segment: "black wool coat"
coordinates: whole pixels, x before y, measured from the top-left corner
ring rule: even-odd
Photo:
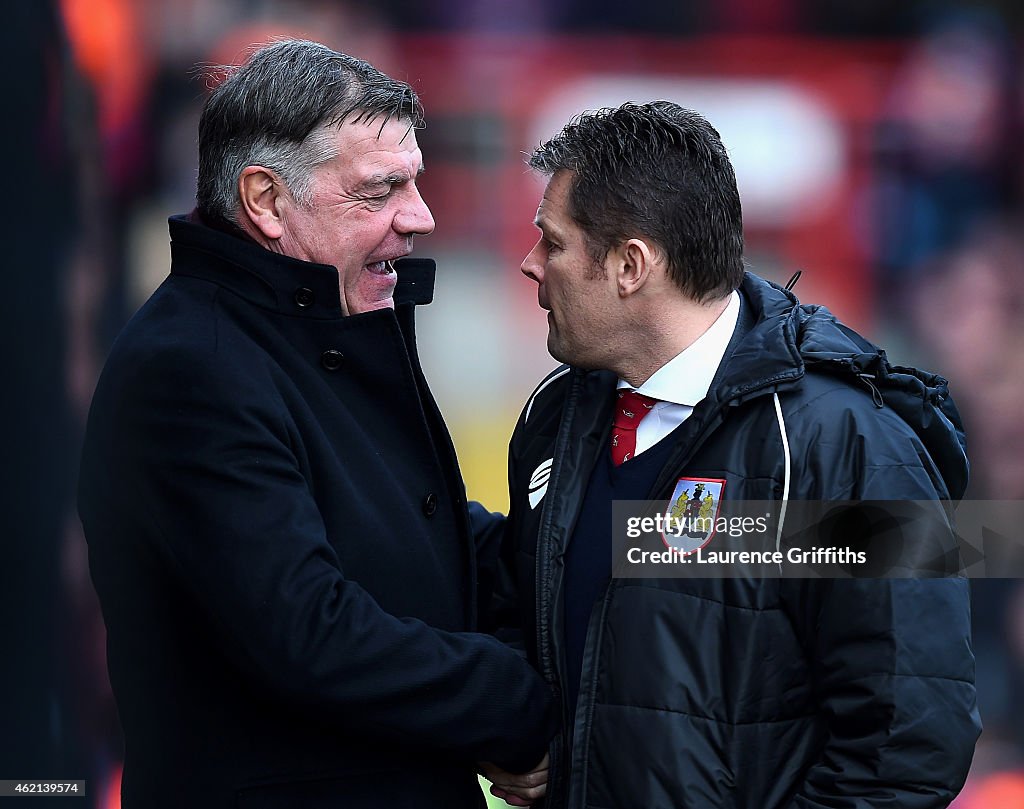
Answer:
[[[520,656],[475,629],[477,551],[452,443],[421,372],[414,341],[413,304],[431,299],[433,262],[410,262],[400,273],[395,309],[341,316],[336,269],[279,256],[241,238],[177,217],[171,220],[172,274],[124,329],[111,352],[93,401],[82,460],[79,507],[89,546],[90,567],[107,626],[109,670],[125,735],[124,807],[458,807],[482,804],[473,763],[491,759],[512,770],[537,763],[552,733],[549,689]]]

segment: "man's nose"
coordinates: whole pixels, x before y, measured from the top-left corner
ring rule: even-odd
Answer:
[[[539,241],[524,259],[521,265],[521,272],[527,277],[540,284],[543,279],[543,263],[540,256],[540,241]]]
[[[394,226],[397,231],[404,234],[411,234],[426,235],[432,232],[435,226],[435,222],[429,209],[418,190],[414,188],[412,197],[395,218]]]

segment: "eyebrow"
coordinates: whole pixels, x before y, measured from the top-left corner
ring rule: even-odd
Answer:
[[[542,233],[546,237],[559,238],[560,234],[558,228],[554,226],[548,218],[542,215],[538,215],[534,219],[533,223]]]
[[[376,174],[369,177],[359,183],[357,187],[357,191],[366,192],[408,181],[410,178],[408,173],[402,170],[386,174]],[[422,162],[416,174],[417,178],[423,174],[425,170],[425,166]]]

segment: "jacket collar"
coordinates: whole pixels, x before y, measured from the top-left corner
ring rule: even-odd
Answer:
[[[228,289],[256,305],[289,315],[317,319],[343,318],[339,297],[338,272],[334,266],[309,262],[274,253],[249,240],[203,224],[195,217],[183,215],[169,218],[172,260],[171,275],[201,278]],[[396,308],[403,305],[426,304],[432,300],[435,265],[431,259],[407,259],[394,262],[399,278],[394,297]]]
[[[805,374],[805,365],[798,346],[799,320],[798,316],[799,302],[789,291],[748,272],[740,288],[751,322],[750,327],[733,351],[711,393],[720,401],[744,400],[761,393],[795,384]]]

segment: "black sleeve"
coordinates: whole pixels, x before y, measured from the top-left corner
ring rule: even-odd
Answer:
[[[506,516],[498,512],[489,512],[480,502],[472,501],[468,504],[470,523],[476,549],[478,610],[478,626],[484,631],[489,631],[490,621],[490,606],[495,586],[495,579],[498,574],[499,555],[505,531]]]
[[[971,652],[968,586],[966,579],[836,580],[816,583],[817,593],[812,598],[809,652],[820,715],[829,731],[818,761],[809,769],[791,805],[795,809],[859,809],[888,806],[927,809],[946,807],[964,784],[980,728],[974,683],[974,659]]]
[[[301,712],[339,723],[339,732],[355,732],[447,752],[470,761],[490,760],[513,772],[524,771],[538,762],[554,729],[551,699],[543,680],[515,653],[488,635],[439,631],[420,621],[386,614],[366,590],[343,575],[308,484],[290,447],[286,410],[253,381],[253,369],[234,372],[190,358],[167,365],[155,363],[121,396],[119,449],[129,478],[124,494],[162,540],[161,555],[236,663]],[[372,536],[357,539],[372,547]]]
[[[521,494],[517,487],[517,465],[516,448],[524,428],[526,409],[518,420],[510,440],[508,458],[508,477],[510,508],[504,523],[504,529],[493,572],[491,592],[486,608],[482,613],[482,627],[525,656],[527,655],[526,640],[522,618],[522,610],[533,608],[534,604],[524,604],[522,599],[530,599],[530,594],[522,593],[519,583],[520,572],[517,567],[516,558],[518,543],[522,542],[520,506]]]
[[[883,579],[840,579],[812,582],[786,582],[800,596],[791,603],[796,627],[808,652],[821,717],[829,734],[817,762],[810,768],[791,805],[795,809],[859,809],[896,806],[906,809],[936,809],[947,806],[963,786],[981,727],[977,708],[971,640],[969,588],[966,578],[903,578]],[[829,421],[801,427],[804,439],[813,434],[810,450],[795,469],[799,475],[822,470],[805,499],[937,501],[942,493],[937,488],[934,465],[909,428],[879,411],[866,415],[839,407],[831,410]],[[956,549],[950,528],[943,542]],[[941,539],[932,533],[929,543]]]

